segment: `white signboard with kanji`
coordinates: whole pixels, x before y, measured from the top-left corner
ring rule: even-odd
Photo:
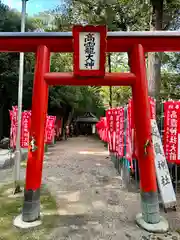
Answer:
[[[100,33],[96,32],[80,32],[79,37],[79,46],[80,50],[79,61],[79,66],[80,70],[99,70],[100,68]]]
[[[161,140],[160,135],[157,124],[155,119],[151,119],[152,133],[152,138],[154,149],[155,159],[155,163],[156,173],[158,184],[160,191],[161,196],[164,207],[167,208],[171,207],[176,206],[176,196],[173,187],[169,171],[167,163],[164,152],[163,146]]]

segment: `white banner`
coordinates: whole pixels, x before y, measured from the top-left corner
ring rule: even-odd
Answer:
[[[163,146],[161,140],[160,135],[156,121],[157,120],[151,119],[152,133],[152,138],[154,149],[155,159],[155,163],[156,173],[158,184],[160,191],[161,196],[164,207],[167,208],[171,207],[176,206],[176,196],[173,187],[167,163],[164,152]]]

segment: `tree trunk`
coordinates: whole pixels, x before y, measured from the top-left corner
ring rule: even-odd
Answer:
[[[109,86],[109,107],[112,108],[112,86]],[[108,53],[108,65],[109,73],[111,73],[111,55],[112,54]]]
[[[148,87],[149,95],[152,97],[156,98],[157,102],[157,106],[159,101],[159,97],[161,82],[161,53],[148,53],[148,66],[147,70],[148,80]],[[162,27],[163,17],[163,0],[151,0],[152,7],[150,15],[150,29],[151,31],[162,30],[163,26]]]
[[[72,108],[70,113],[69,114],[67,122],[68,126],[71,122],[74,114],[74,108]]]
[[[4,128],[3,123],[3,115],[4,117],[3,112],[3,105],[0,105],[0,141],[3,137],[3,126]]]
[[[161,81],[161,57],[160,53],[148,53],[148,66],[147,70],[148,80],[148,91],[150,96],[156,98],[158,100],[159,95],[160,91]]]

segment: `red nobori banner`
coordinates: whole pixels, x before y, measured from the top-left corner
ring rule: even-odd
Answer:
[[[176,163],[180,163],[180,102],[178,101],[168,101],[164,103],[164,150],[167,161]]]
[[[116,152],[116,118],[117,112],[116,108],[114,108],[112,109],[113,115],[113,129],[112,142],[113,152]]]
[[[108,109],[106,112],[107,126],[107,132],[108,142],[108,146],[110,153],[112,151],[111,140],[111,132],[114,130],[112,128],[113,122],[111,123],[113,117],[111,116],[112,114],[112,109]]]
[[[116,152],[119,157],[123,157],[124,155],[124,144],[126,144],[126,159],[130,161],[131,162],[133,157],[135,157],[136,159],[137,153],[136,143],[135,136],[135,127],[133,109],[133,103],[132,99],[130,99],[127,108],[127,125],[125,130],[124,126],[125,118],[124,112],[124,108],[120,107],[109,109],[106,112],[107,128],[107,135],[108,137],[106,138],[109,144],[109,148],[110,152]],[[150,115],[151,119],[155,119],[156,117],[156,103],[154,99],[150,97],[149,96],[150,110]],[[124,133],[126,130],[126,143],[124,143]],[[102,129],[98,130],[100,135],[102,135]]]
[[[115,150],[115,146],[114,142],[115,138],[115,118],[114,109],[108,109],[106,112],[107,126],[108,136],[109,150],[110,152],[114,152]]]
[[[104,135],[104,139],[102,139],[106,142],[108,142],[108,135],[107,124],[107,120],[105,116],[103,119],[103,123]]]
[[[131,98],[128,103],[127,111],[128,113],[129,125],[131,129],[134,129],[134,121],[133,106],[133,102]]]
[[[62,123],[62,119],[60,118],[61,119],[57,119],[55,125],[56,136],[59,137],[61,134]]]
[[[124,155],[124,120],[125,122],[124,116],[125,118],[124,113],[124,107],[120,107],[119,110],[119,135],[118,133],[119,137],[118,150],[117,152],[119,157],[122,158]]]
[[[46,120],[45,135],[45,143],[52,143],[53,138],[55,134],[55,126],[56,116],[47,116]]]
[[[134,114],[133,103],[132,99],[130,99],[128,105],[128,123],[130,128],[129,133],[129,137],[131,141],[131,152],[132,158],[136,158],[137,160],[137,148],[134,146],[136,146],[135,133],[135,129]]]
[[[150,115],[151,119],[156,119],[156,100],[154,98],[150,97],[149,96],[150,110]]]
[[[108,142],[107,129],[107,122],[106,117],[101,117],[100,121],[98,121],[98,123],[96,125],[96,129],[100,137],[100,139],[104,141],[104,142]]]
[[[109,147],[109,151],[112,152],[116,153],[118,157],[123,157],[124,153],[124,108],[122,107],[116,107],[118,108],[108,109],[106,112],[106,122],[107,132]]]
[[[22,111],[21,126],[21,135],[20,142],[21,148],[28,148],[29,140],[29,134],[31,118],[31,111],[24,111],[23,113]],[[13,105],[12,110],[9,111],[11,123],[10,134],[10,147],[15,148],[16,146],[17,131],[18,117],[18,107]],[[47,116],[46,126],[45,131],[45,142],[47,143],[51,143],[55,134],[55,125],[56,117],[54,116]]]
[[[13,112],[14,111],[10,110],[9,111],[11,123],[10,130],[10,147],[13,148],[14,148],[13,143]]]
[[[119,141],[120,127],[120,108],[116,108],[114,111],[115,125],[115,151],[118,156]]]
[[[15,148],[16,144],[17,128],[18,111],[18,107],[17,106],[13,106],[12,108],[13,109],[9,111],[10,115],[11,122],[10,133],[10,146],[11,148]]]
[[[29,140],[29,122],[31,118],[31,111],[25,111],[23,112],[22,113],[21,128],[21,136],[20,143],[22,148],[28,148]]]
[[[128,161],[132,161],[132,114],[131,116],[132,109],[132,105],[130,101],[127,107],[127,111],[126,126],[126,154],[125,156]]]
[[[28,125],[30,117],[31,117],[31,111],[24,111],[23,113],[22,111],[21,126],[21,132],[20,141],[20,145],[22,148],[26,148],[28,147],[29,131]],[[17,131],[18,117],[18,107],[13,105],[12,110],[9,111],[10,115],[11,124],[10,133],[10,147],[15,148],[16,146]]]

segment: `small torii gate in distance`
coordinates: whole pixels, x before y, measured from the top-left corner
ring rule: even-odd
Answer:
[[[4,33],[0,32],[0,52],[36,52],[36,61],[32,102],[32,118],[31,122],[30,141],[37,147],[29,153],[26,172],[26,180],[22,216],[22,220],[27,223],[36,221],[40,216],[40,192],[42,173],[44,150],[44,132],[48,101],[48,85],[73,85],[124,86],[131,86],[133,97],[135,125],[138,145],[138,159],[140,172],[141,186],[141,191],[142,213],[136,220],[139,225],[147,230],[156,231],[168,231],[168,225],[165,220],[160,217],[154,161],[154,156],[151,136],[150,109],[148,99],[148,91],[146,73],[145,56],[145,52],[180,51],[180,32],[108,32],[106,38],[106,32],[105,27],[101,26],[97,27],[92,26],[80,27],[75,26],[73,36],[71,32],[53,33]],[[93,32],[100,35],[99,45],[100,49],[99,63],[94,70],[88,73],[80,68],[81,62],[83,57],[79,54],[80,49],[79,34],[84,32]],[[105,73],[104,67],[105,61],[105,52],[127,52],[130,60],[131,72],[123,73]],[[50,73],[50,52],[74,52],[75,62],[74,73]],[[145,154],[144,147],[148,140],[149,143],[146,150],[147,154]]]

